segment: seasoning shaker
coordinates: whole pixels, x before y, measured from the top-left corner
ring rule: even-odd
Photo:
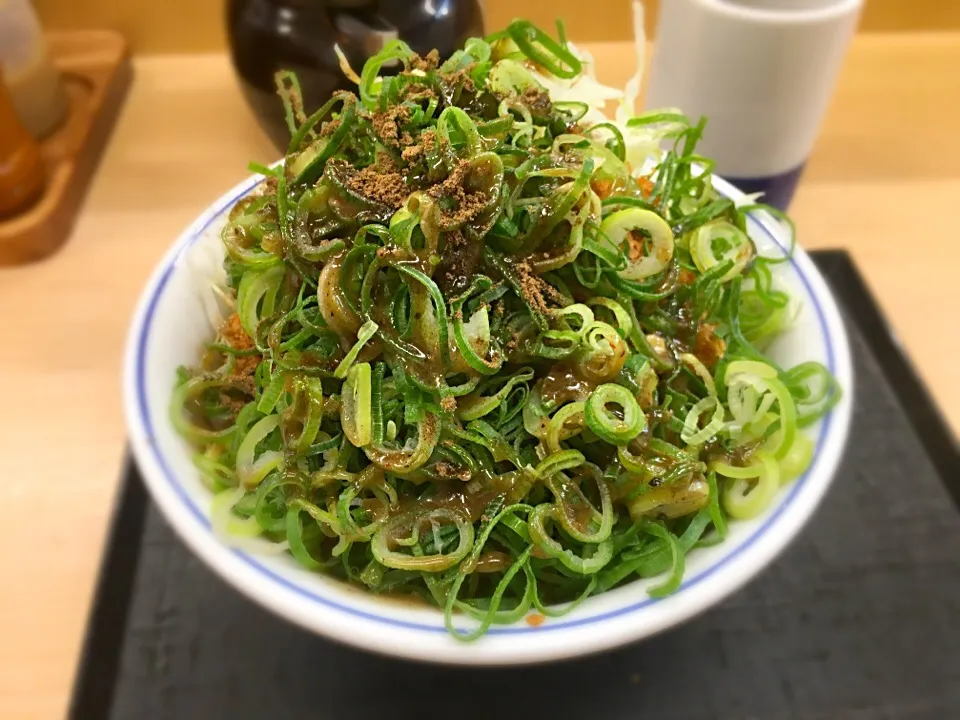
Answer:
[[[50,134],[64,120],[68,107],[67,98],[60,75],[50,60],[45,39],[36,13],[28,0],[0,0],[0,64],[3,68],[5,80],[15,110],[21,122],[35,138],[42,138]]]

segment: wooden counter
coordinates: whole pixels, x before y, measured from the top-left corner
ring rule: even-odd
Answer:
[[[0,326],[4,343],[0,366],[5,383],[2,432],[3,472],[0,488],[0,524],[5,534],[0,553],[5,586],[0,599],[0,718],[61,718],[65,712],[125,443],[120,397],[121,352],[133,306],[148,273],[182,228],[214,198],[245,175],[247,160],[271,161],[275,155],[244,105],[223,55],[140,58],[132,92],[71,242],[53,259],[38,265],[0,271]],[[960,202],[960,33],[861,35],[856,39],[822,135],[792,209],[805,248],[842,247],[850,249],[956,431],[960,426],[960,334],[954,312],[960,301],[960,249],[953,212]],[[633,67],[629,44],[595,45],[602,78],[619,85]]]

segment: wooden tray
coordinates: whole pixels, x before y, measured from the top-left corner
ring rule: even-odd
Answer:
[[[38,260],[56,251],[67,239],[132,78],[132,72],[126,40],[117,32],[105,30],[54,32],[47,35],[52,61],[61,71],[70,107],[63,124],[40,144],[47,175],[47,184],[42,199],[24,213],[0,222],[0,265],[9,265]]]

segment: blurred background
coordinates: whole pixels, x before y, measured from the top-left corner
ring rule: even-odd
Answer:
[[[221,2],[193,0],[123,0],[36,0],[35,5],[45,26],[49,29],[107,27],[121,30],[137,53],[205,52],[223,49],[226,43]],[[555,17],[571,18],[569,32],[574,41],[606,41],[629,40],[633,37],[629,3],[606,0],[595,5],[603,12],[583,12],[586,5],[582,0],[483,0],[487,28],[503,27],[515,17],[522,16],[541,26],[552,27]],[[860,31],[875,32],[960,29],[960,3],[950,0],[867,0]],[[647,0],[647,31],[653,33],[659,5],[670,0]]]

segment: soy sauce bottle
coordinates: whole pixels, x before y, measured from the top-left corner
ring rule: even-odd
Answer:
[[[44,171],[39,146],[23,125],[15,112],[12,100],[0,73],[0,220],[26,209],[39,198],[44,187]]]
[[[287,69],[296,72],[302,85],[307,112],[318,108],[338,89],[356,90],[356,86],[344,76],[334,49],[336,42],[358,75],[366,59],[375,54],[390,40],[398,38],[408,43],[416,53],[425,54],[436,47],[443,59],[461,47],[467,38],[483,36],[482,14],[477,0],[229,0],[227,6],[227,29],[232,61],[244,94],[261,125],[281,151],[285,151],[290,138],[284,119],[282,105],[275,92],[273,77],[276,70]]]

